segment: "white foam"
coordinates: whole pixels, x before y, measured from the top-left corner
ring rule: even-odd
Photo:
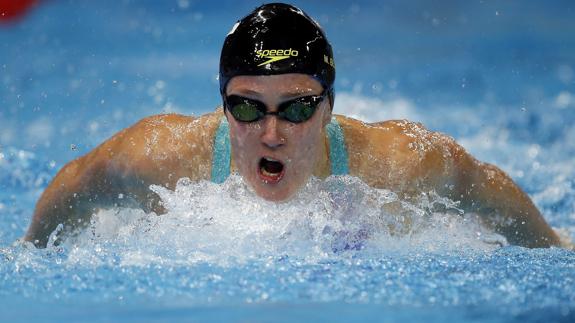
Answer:
[[[337,93],[337,99],[334,108],[334,113],[340,114],[367,122],[376,122],[384,120],[397,119],[407,119],[413,121],[422,121],[422,116],[416,110],[416,108],[412,102],[406,98],[400,97],[390,100],[385,101],[381,99],[345,92]]]
[[[165,215],[145,214],[142,210],[116,209],[102,211],[96,214],[89,228],[75,238],[67,240],[65,246],[70,249],[68,262],[98,265],[113,258],[126,265],[175,264],[205,262],[223,265],[255,259],[277,258],[286,256],[313,262],[335,257],[346,257],[377,253],[443,252],[463,250],[492,250],[497,243],[505,244],[505,239],[484,229],[473,216],[462,216],[455,203],[431,194],[425,196],[415,205],[401,200],[391,191],[371,188],[354,177],[331,177],[324,181],[313,178],[295,198],[286,203],[272,203],[261,199],[250,190],[239,176],[231,176],[224,184],[220,185],[205,181],[194,183],[187,179],[181,179],[174,191],[158,186],[150,188],[159,195],[167,211]]]

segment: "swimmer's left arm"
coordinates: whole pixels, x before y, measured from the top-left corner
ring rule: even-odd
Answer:
[[[401,194],[404,199],[416,198],[422,192],[434,191],[455,201],[460,201],[463,209],[467,212],[477,213],[487,225],[506,237],[509,243],[530,247],[547,247],[560,244],[559,238],[546,222],[531,200],[512,180],[509,176],[495,166],[477,161],[450,137],[427,130],[422,125],[403,120],[391,120],[369,124],[339,116],[338,121],[344,130],[350,161],[350,174],[359,177],[372,187],[376,187],[390,189]]]
[[[459,200],[465,210],[478,213],[487,225],[491,226],[499,233],[505,236],[509,243],[529,247],[547,247],[560,244],[560,239],[546,222],[543,217],[527,194],[520,189],[507,174],[495,166],[478,161],[468,153],[452,139],[442,135],[433,134],[438,142],[437,149],[433,149],[426,164],[437,174],[449,174],[445,176],[435,176],[436,185],[453,200]]]

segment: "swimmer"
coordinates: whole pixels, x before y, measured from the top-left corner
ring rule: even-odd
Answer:
[[[345,174],[358,177],[370,186],[392,190],[405,200],[415,199],[422,194],[433,192],[459,202],[462,209],[480,216],[485,225],[506,237],[509,243],[529,247],[545,247],[559,245],[560,241],[528,196],[502,171],[496,167],[476,160],[450,137],[431,131],[414,122],[393,120],[374,123],[366,123],[340,115],[333,115],[335,66],[332,48],[320,26],[301,10],[288,4],[264,4],[235,24],[225,39],[221,53],[219,77],[223,108],[199,117],[171,114],[151,116],[118,133],[84,156],[65,165],[42,194],[24,239],[40,247],[46,246],[50,235],[62,223],[60,236],[72,233],[88,224],[92,215],[100,209],[118,206],[136,206],[147,212],[165,213],[157,195],[148,188],[158,184],[174,190],[178,179],[186,177],[193,181],[210,180],[221,184],[231,172],[238,173],[257,195],[266,200],[280,202],[290,199],[313,176],[320,178]]]

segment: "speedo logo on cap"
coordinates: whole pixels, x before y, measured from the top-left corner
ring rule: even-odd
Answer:
[[[288,49],[282,49],[260,50],[256,51],[258,58],[263,58],[268,59],[256,66],[260,66],[292,57],[298,57],[298,50]]]
[[[324,62],[329,65],[333,68],[335,69],[335,63],[333,57],[330,57],[326,55],[324,55]]]

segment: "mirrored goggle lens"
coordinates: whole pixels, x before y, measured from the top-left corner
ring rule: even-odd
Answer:
[[[284,110],[279,112],[279,116],[291,122],[296,123],[300,123],[306,121],[312,117],[316,107],[317,106],[309,103],[295,102],[290,102],[285,108]]]
[[[310,96],[298,98],[290,101],[285,102],[279,105],[278,112],[270,112],[266,111],[266,105],[260,102],[239,96],[232,95],[225,98],[225,103],[230,112],[235,119],[242,122],[254,122],[260,120],[267,114],[276,115],[280,118],[293,123],[300,123],[306,121],[312,117],[317,107],[324,97],[323,93],[319,96]]]
[[[257,106],[251,103],[247,102],[244,102],[236,104],[229,108],[232,115],[236,120],[246,122],[250,122],[255,121],[263,117],[264,114],[259,110]]]

